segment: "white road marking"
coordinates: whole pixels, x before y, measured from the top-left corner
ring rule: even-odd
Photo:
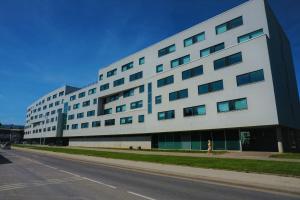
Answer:
[[[109,187],[113,189],[116,189],[117,187],[112,185],[106,184],[102,182],[91,179],[84,177],[80,177],[82,178],[90,181],[93,182],[103,185]]]
[[[53,169],[57,170],[58,168],[45,164],[41,163],[42,165],[47,167]]]
[[[141,197],[145,199],[151,200],[155,200],[155,199],[150,197],[139,194],[131,191],[126,191],[129,193],[133,195]]]
[[[76,176],[89,181],[103,185],[109,187],[113,189],[115,189],[118,187],[111,185],[107,184],[100,181],[98,181],[85,177],[72,173],[64,170],[59,170],[59,171],[70,174],[74,176]]]
[[[81,177],[81,176],[67,171],[63,170],[58,170],[65,173],[67,173],[74,176]]]

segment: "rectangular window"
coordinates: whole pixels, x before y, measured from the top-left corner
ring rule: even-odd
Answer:
[[[72,95],[71,97],[70,95],[70,101],[72,101],[76,99],[76,95]]]
[[[88,95],[91,95],[96,93],[96,88],[93,88],[88,91]]]
[[[83,112],[81,113],[77,113],[77,119],[83,118],[84,117],[84,113]]]
[[[62,92],[59,92],[59,96],[63,96],[64,95],[64,91],[60,91]]]
[[[148,114],[151,114],[152,112],[152,83],[148,83],[148,89],[147,87],[148,92],[147,97],[148,105],[148,109],[147,107]]]
[[[116,68],[112,70],[107,72],[107,77],[109,77],[113,76],[117,74],[117,68]]]
[[[206,110],[205,105],[200,105],[191,107],[183,108],[183,113],[184,117],[195,116],[201,115],[205,115],[206,114]]]
[[[163,64],[159,64],[161,65],[157,65],[156,68],[156,73],[164,72],[163,71]]]
[[[121,79],[116,80],[113,82],[113,86],[116,87],[124,84],[124,78],[119,78]]]
[[[112,108],[107,108],[109,109],[104,109],[104,115],[111,114],[112,114]]]
[[[82,104],[82,107],[85,107],[90,105],[90,100],[86,101],[85,100]]]
[[[55,106],[58,106],[60,103],[60,101],[56,101],[55,104]],[[40,108],[39,109],[40,111]]]
[[[138,122],[140,123],[144,123],[144,115],[138,115]]]
[[[120,123],[121,125],[126,124],[132,124],[132,116],[128,117],[126,117],[120,118]]]
[[[129,70],[129,69],[133,68],[133,62],[129,62],[131,63],[128,63],[124,65],[123,64],[121,68],[122,72],[125,71]]]
[[[94,98],[93,100],[93,104],[97,104],[97,98]]]
[[[109,89],[109,83],[107,83],[100,86],[100,91],[103,91]]]
[[[103,74],[100,74],[99,77],[99,81],[103,80]]]
[[[89,127],[89,123],[81,123],[81,128],[88,128]]]
[[[203,74],[203,66],[201,66],[203,65],[199,66],[186,70],[182,72],[182,80],[184,80],[198,76]]]
[[[254,31],[244,35],[238,37],[238,43],[244,42],[256,37],[261,36],[259,35],[263,35],[263,29],[259,29],[259,30]]]
[[[54,94],[52,97],[53,99],[57,98],[57,94]]]
[[[87,112],[87,117],[95,116],[95,110],[92,110],[90,111]]]
[[[71,128],[74,129],[78,129],[78,124],[72,124]]]
[[[118,112],[122,112],[126,111],[126,104],[118,106],[117,105],[116,110],[117,114]]]
[[[142,78],[143,76],[143,72],[141,71],[134,74],[131,74],[129,77],[129,81],[134,81]]]
[[[141,57],[140,59],[139,57],[139,65],[143,65],[145,62],[145,57]]]
[[[264,73],[262,68],[261,70],[259,70],[251,72],[245,74],[239,75],[236,77],[237,85],[238,86],[239,86],[252,83],[262,81],[264,80]]]
[[[111,126],[115,125],[115,119],[107,119],[109,120],[105,120],[105,126]]]
[[[50,103],[49,106],[49,108],[53,107],[53,103]]]
[[[169,63],[171,63],[171,68],[174,68],[184,64],[186,64],[190,62],[190,55],[187,55],[173,60]]]
[[[162,102],[162,96],[160,95],[158,96],[156,96],[155,99],[155,104],[161,104]]]
[[[166,120],[175,118],[175,112],[174,110],[170,110],[168,111],[158,112],[158,120]]]
[[[130,89],[123,92],[123,98],[130,97],[130,96],[134,96],[134,89]]]
[[[115,101],[119,99],[119,94],[114,94],[116,95],[112,95],[106,98],[106,103],[109,103]]]
[[[242,62],[242,54],[243,53],[239,52],[234,54],[215,60],[214,63],[214,70],[216,70],[226,67],[230,66],[234,64]]]
[[[143,102],[141,99],[140,101],[132,102],[130,105],[130,109],[135,109],[144,107],[143,106]]]
[[[77,104],[75,104],[73,105],[73,109],[78,109],[80,105],[78,102]]]
[[[169,101],[179,100],[180,99],[187,98],[188,96],[188,89],[184,89],[182,90],[169,93]]]
[[[195,35],[184,40],[184,47],[186,47],[201,41],[205,40],[205,32],[201,32],[201,33]]]
[[[92,124],[93,129],[95,127],[100,127],[101,126],[101,122],[99,121],[93,121]]]
[[[216,45],[200,50],[200,57],[204,57],[209,55],[213,53],[221,50],[225,48],[225,47],[224,43],[221,43]]]
[[[198,93],[199,95],[208,93],[217,91],[222,90],[223,90],[223,80],[218,80],[220,81],[209,82],[211,83],[203,84],[198,86]]]
[[[78,98],[86,97],[85,96],[85,92],[82,92],[78,94]]]
[[[144,85],[140,85],[142,86],[139,86],[139,93],[143,93],[144,91]]]
[[[247,98],[240,98],[242,99],[228,100],[230,101],[217,102],[217,109],[219,113],[222,112],[227,112],[231,111],[240,110],[248,109],[247,102]]]
[[[174,82],[174,76],[172,75],[158,80],[157,81],[157,86],[158,88],[161,87],[171,84],[175,83]]]
[[[232,29],[240,26],[243,25],[243,19],[241,15],[240,17],[238,17],[229,21],[219,25],[215,27],[216,33],[217,35],[225,32]]]
[[[173,44],[169,46],[162,49],[158,50],[158,57],[161,57],[168,54],[176,51],[176,47],[175,44]]]

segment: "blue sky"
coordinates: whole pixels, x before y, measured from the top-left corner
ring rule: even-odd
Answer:
[[[39,97],[56,88],[66,84],[80,87],[96,80],[98,70],[121,58],[133,53],[176,33],[246,1],[242,0],[139,0],[27,0],[0,0],[0,122],[5,123],[23,124],[25,120],[25,113],[26,107]],[[291,42],[299,89],[300,81],[300,39],[299,35],[300,31],[300,1],[290,0],[271,0],[271,6],[276,15],[287,34]]]

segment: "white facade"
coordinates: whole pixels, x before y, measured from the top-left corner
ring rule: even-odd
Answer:
[[[160,133],[221,129],[248,127],[275,126],[288,126],[281,123],[278,110],[278,103],[274,85],[273,70],[270,59],[270,45],[272,34],[269,30],[270,25],[266,10],[268,10],[264,0],[252,0],[205,21],[151,46],[99,70],[98,76],[100,80],[96,83],[63,96],[64,102],[68,108],[65,114],[67,118],[62,136],[70,139],[70,145],[116,147],[141,146],[145,148],[151,148],[151,134]],[[247,109],[226,112],[218,112],[216,103],[245,98],[247,103]],[[243,85],[237,86],[237,76],[258,70],[263,70],[263,80]],[[217,70],[214,69],[214,61],[241,52],[242,61]],[[198,86],[219,80],[223,80],[223,89],[203,94],[198,94]],[[216,35],[216,27],[224,23],[232,21],[238,17],[242,17],[242,24],[236,27]],[[184,116],[183,108],[205,105],[205,114],[201,115],[188,117]],[[203,74],[183,80],[182,75],[183,71],[197,67],[202,66]],[[224,42],[224,48],[204,57],[200,56],[199,51]],[[188,89],[188,97],[170,102],[169,96],[171,92],[183,90]],[[184,40],[204,32],[204,39],[188,46],[184,46]],[[167,120],[158,120],[158,112],[174,110],[175,117]],[[258,30],[262,30],[260,34],[244,42],[238,42],[238,37]],[[174,83],[161,87],[157,87],[157,80],[173,75]],[[188,55],[190,61],[176,67],[171,67],[172,60],[182,57]],[[158,56],[158,51],[171,45],[175,45],[175,51],[163,56]],[[25,139],[39,138],[40,134],[32,133],[33,126],[25,130]],[[133,142],[133,144],[124,142],[128,136],[135,136],[131,138],[144,137],[144,142]],[[283,101],[293,101],[294,107],[300,111],[298,95],[294,95],[293,100],[287,99]],[[299,114],[294,121],[289,123],[289,127],[299,129]],[[138,72],[142,73],[142,78],[130,82],[130,76]],[[142,101],[142,108],[131,109],[131,102]],[[132,117],[132,123],[124,124],[119,123],[123,117]],[[122,66],[133,61],[133,67],[122,72]],[[134,89],[134,96],[124,97],[124,91]],[[114,81],[124,78],[124,84],[114,87]],[[92,136],[106,136],[102,143],[97,141],[102,139],[88,139]],[[116,106],[125,105],[126,109],[122,112],[116,112]],[[115,124],[110,126],[105,125],[105,120],[115,120]],[[117,100],[107,103],[107,99],[114,95],[118,96]],[[157,65],[163,65],[163,71],[157,74],[156,70]],[[116,75],[108,77],[106,73],[116,69]],[[155,97],[161,95],[161,104],[155,104]],[[45,132],[42,137],[56,137],[51,133]],[[96,111],[94,116],[87,117],[87,111]],[[109,89],[99,91],[102,86],[109,83]],[[27,124],[35,124],[34,120],[30,119],[31,115],[27,118]],[[103,109],[112,109],[112,114],[104,114]],[[90,106],[83,106],[84,101],[90,101]],[[78,95],[84,91],[86,95],[80,99]],[[139,122],[140,114],[144,116],[144,122]],[[82,118],[77,118],[78,113],[84,113]],[[152,83],[152,92],[149,91],[149,83]],[[100,126],[92,127],[97,120]],[[144,58],[144,64],[139,63],[140,58]],[[91,90],[95,89],[95,93],[89,94]],[[76,100],[71,100],[72,96],[76,96]],[[79,108],[75,108],[74,104],[79,104]],[[30,106],[30,112],[36,107]],[[294,89],[291,93],[298,94]],[[55,91],[45,96],[51,96]],[[74,115],[74,119],[71,119],[70,115]],[[292,81],[290,85],[296,85]],[[150,106],[152,111],[148,112]]]

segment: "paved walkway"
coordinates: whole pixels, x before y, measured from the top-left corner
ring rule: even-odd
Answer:
[[[238,151],[234,152],[234,151],[230,152],[226,152],[221,154],[215,154],[211,153],[211,154],[206,153],[188,152],[180,152],[156,151],[136,150],[116,149],[97,148],[77,147],[65,147],[68,148],[75,148],[95,150],[102,151],[116,152],[123,153],[133,153],[140,154],[159,155],[163,155],[180,156],[201,157],[205,157],[226,158],[245,159],[266,160],[280,161],[287,162],[300,162],[300,159],[293,159],[277,158],[273,158],[269,157],[273,154],[276,154],[276,152],[250,152],[252,151],[246,152],[242,152]]]
[[[223,170],[207,169],[182,166],[161,164],[145,162],[140,162],[124,160],[103,158],[97,157],[59,153],[44,151],[13,147],[19,150],[40,153],[57,157],[61,157],[73,160],[77,160],[85,162],[92,162],[115,167],[119,167],[134,170],[143,171],[147,173],[153,173],[184,178],[186,178],[204,181],[204,180],[217,182],[220,184],[226,184],[235,185],[239,187],[244,187],[251,188],[257,190],[266,190],[270,191],[277,192],[291,193],[300,196],[300,178],[288,177],[273,175],[250,173],[238,172]]]

